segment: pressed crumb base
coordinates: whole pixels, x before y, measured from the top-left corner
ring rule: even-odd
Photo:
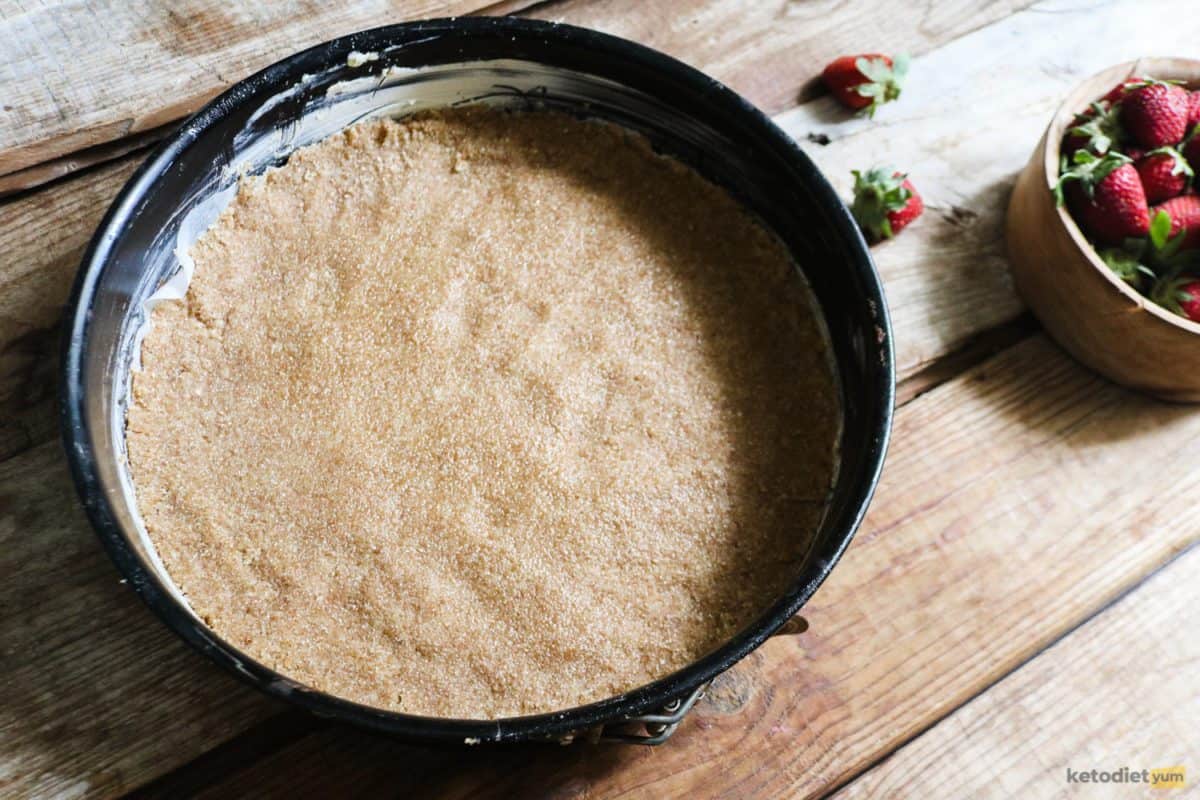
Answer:
[[[839,410],[825,343],[810,302],[782,246],[723,192],[620,128],[548,112],[514,113],[470,109],[360,124],[293,155],[285,167],[243,182],[236,199],[192,249],[196,270],[186,300],[156,306],[127,416],[128,451],[141,514],[168,571],[198,614],[222,637],[277,671],[321,690],[369,705],[426,715],[485,718],[554,711],[618,694],[685,666],[750,622],[792,582],[821,517],[831,481]]]

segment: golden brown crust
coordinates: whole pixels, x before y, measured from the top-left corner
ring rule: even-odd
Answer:
[[[420,714],[482,718],[551,711],[614,695],[683,667],[749,622],[793,577],[824,507],[831,476],[838,411],[822,335],[782,247],[723,192],[618,128],[555,114],[459,110],[410,120],[365,122],[293,156],[285,167],[245,182],[231,206],[192,248],[196,269],[186,300],[156,307],[128,417],[128,448],[142,517],[172,577],[214,631],[289,677],[362,703]]]

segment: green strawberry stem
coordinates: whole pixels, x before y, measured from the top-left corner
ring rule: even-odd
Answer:
[[[1082,138],[1086,141],[1085,148],[1097,154],[1103,155],[1110,149],[1113,143],[1122,139],[1124,134],[1120,121],[1119,109],[1115,105],[1111,106],[1101,102],[1095,102],[1090,105],[1094,115],[1081,124],[1068,129],[1068,134]]]
[[[903,185],[907,176],[887,167],[875,167],[865,173],[855,170],[851,172],[855,179],[854,190],[854,199],[851,212],[869,238],[875,240],[891,238],[894,234],[887,214],[904,209],[913,193]]]
[[[900,53],[890,65],[885,59],[860,57],[855,62],[856,69],[868,80],[854,88],[855,93],[873,100],[869,105],[860,110],[860,114],[873,117],[879,106],[900,97],[911,60],[907,53]]]
[[[1181,303],[1190,302],[1193,298],[1190,292],[1183,291],[1184,286],[1195,281],[1195,277],[1190,276],[1176,277],[1161,278],[1154,286],[1150,294],[1150,299],[1159,305],[1176,314],[1182,314]]]
[[[1076,151],[1071,162],[1064,155],[1060,167],[1060,177],[1053,190],[1058,205],[1062,206],[1065,201],[1063,187],[1067,182],[1078,181],[1089,199],[1093,199],[1096,186],[1115,170],[1126,164],[1133,163],[1129,157],[1116,152],[1108,152],[1102,156],[1098,156],[1085,149]]]

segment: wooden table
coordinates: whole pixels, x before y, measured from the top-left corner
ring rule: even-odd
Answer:
[[[3,660],[0,664],[0,794],[5,796],[356,795],[479,797],[919,797],[1172,796],[1139,788],[1068,784],[1068,770],[1185,766],[1193,788],[1200,782],[1200,547],[1200,410],[1155,403],[1112,386],[1075,364],[1041,333],[1011,289],[1002,236],[1003,212],[1012,183],[1061,97],[1084,75],[1139,54],[1200,55],[1200,20],[1193,0],[937,0],[885,4],[867,1],[557,0],[536,3],[441,0],[258,3],[6,0],[0,11],[0,284],[0,559]],[[176,641],[119,581],[77,505],[56,437],[55,392],[58,320],[83,248],[111,199],[157,137],[229,83],[290,52],[341,33],[410,18],[468,13],[515,13],[595,27],[659,48],[716,75],[776,117],[845,192],[850,169],[887,161],[909,171],[928,202],[926,216],[897,239],[874,249],[892,310],[901,379],[894,442],[871,514],[838,568],[805,610],[808,631],[774,639],[720,679],[670,743],[658,749],[606,746],[431,750],[406,747],[317,720],[248,689]],[[913,53],[910,87],[873,122],[847,117],[812,81],[825,61],[840,53],[878,49]]]

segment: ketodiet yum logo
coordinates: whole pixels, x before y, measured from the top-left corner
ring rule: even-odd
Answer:
[[[1111,770],[1089,769],[1085,770],[1067,769],[1066,779],[1068,784],[1141,784],[1156,789],[1165,789],[1184,788],[1186,784],[1186,769],[1182,766],[1147,769],[1132,769],[1127,767]]]

